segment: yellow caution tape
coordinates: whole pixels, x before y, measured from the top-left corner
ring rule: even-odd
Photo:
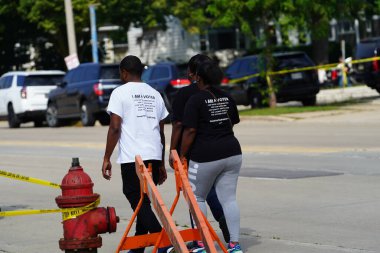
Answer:
[[[271,76],[274,75],[280,75],[284,74],[297,72],[304,71],[320,69],[328,69],[337,68],[337,66],[341,63],[333,63],[329,64],[314,66],[300,68],[270,72],[269,72],[265,74]],[[238,83],[242,81],[245,81],[251,78],[260,76],[261,74],[259,73],[257,74],[249,75],[247,76],[235,79],[231,79],[229,82],[233,84]],[[373,57],[364,59],[357,60],[353,60],[346,63],[352,64],[356,64],[378,60],[380,60],[380,57]]]
[[[12,216],[31,215],[37,214],[58,213],[62,213],[62,217],[63,221],[70,219],[72,219],[84,214],[91,210],[96,208],[100,203],[100,198],[97,199],[97,200],[90,204],[84,207],[74,208],[58,209],[54,209],[32,210],[22,210],[8,211],[4,211],[0,212],[0,217]]]
[[[0,212],[0,217],[11,216],[32,215],[36,214],[57,213],[62,213],[62,217],[63,221],[75,218],[97,207],[101,201],[99,197],[97,200],[87,206],[75,208],[57,209],[53,209],[31,210],[26,210],[4,211]],[[0,176],[31,183],[47,186],[55,188],[60,188],[62,187],[58,184],[43,180],[26,176],[5,171],[0,170]]]
[[[1,211],[0,213],[0,217],[13,216],[30,215],[39,214],[52,213],[56,213],[61,212],[64,210],[62,209],[47,209],[43,210],[24,210],[6,211]]]
[[[26,176],[21,175],[19,174],[15,174],[13,173],[0,170],[0,176],[9,178],[13,179],[27,182],[37,184],[51,187],[56,188],[60,188],[60,185],[58,184],[43,180]]]
[[[72,219],[84,214],[93,209],[97,207],[100,203],[100,198],[97,199],[97,200],[90,204],[86,206],[81,208],[63,209],[62,216],[62,220],[64,221],[70,219]]]

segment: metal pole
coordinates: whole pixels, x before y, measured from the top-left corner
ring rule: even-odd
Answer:
[[[354,22],[355,33],[356,45],[360,43],[360,37],[359,24],[359,20],[357,19],[355,19]]]
[[[89,5],[90,14],[91,28],[91,38],[92,50],[92,54],[93,62],[97,63],[99,62],[98,57],[97,37],[96,22],[96,16],[95,9],[95,5]]]
[[[341,65],[342,63],[342,71],[341,69],[342,73],[343,83],[343,87],[346,87],[347,83],[347,79],[345,61],[346,54],[345,49],[345,40],[342,40],[341,43],[342,60]]]
[[[69,55],[77,53],[76,41],[74,24],[73,13],[71,0],[65,0],[65,7],[66,23],[68,40],[69,48]]]

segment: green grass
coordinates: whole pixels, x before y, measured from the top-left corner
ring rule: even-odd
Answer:
[[[299,113],[308,112],[327,111],[343,109],[345,107],[350,105],[359,104],[365,103],[371,100],[370,98],[363,98],[361,99],[352,99],[347,101],[334,103],[326,105],[306,106],[288,106],[272,108],[249,109],[239,111],[239,116],[273,116],[285,114]]]
[[[284,107],[268,108],[254,109],[242,110],[238,113],[242,116],[273,116],[285,114],[298,113],[309,112],[324,111],[328,111],[340,109],[343,105],[327,105],[323,106],[298,106]]]

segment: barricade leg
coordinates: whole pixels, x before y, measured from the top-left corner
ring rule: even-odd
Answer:
[[[117,253],[121,251],[124,244],[127,238],[127,236],[133,224],[142,205],[143,200],[144,196],[143,197],[143,193],[141,190],[140,199],[140,200],[131,218],[130,222],[129,222],[127,227],[119,244],[116,251]]]
[[[127,249],[150,246],[155,246],[153,250],[156,251],[158,247],[167,246],[171,244],[175,248],[176,252],[188,252],[187,248],[183,240],[181,235],[177,229],[175,224],[156,187],[151,177],[151,173],[146,168],[140,156],[136,156],[135,162],[136,168],[136,172],[140,180],[141,198],[138,206],[139,208],[135,210],[134,214],[118,247],[117,252]],[[163,230],[159,233],[155,233],[131,237],[127,237],[129,231],[141,205],[144,194],[146,194],[151,201],[158,217],[163,225]]]

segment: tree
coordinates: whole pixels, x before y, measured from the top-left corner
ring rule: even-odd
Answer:
[[[66,25],[64,1],[38,0],[21,0],[17,10],[31,23],[37,25],[38,28],[45,32],[51,42],[57,47],[58,51],[62,56],[66,56],[68,53]],[[89,13],[88,8],[89,4],[93,4],[97,1],[79,0],[73,0],[72,2],[74,17],[75,29],[78,41],[84,40],[85,36],[82,29],[89,26]]]
[[[192,0],[187,2],[183,1],[178,1],[174,6],[174,13],[181,17],[184,25],[191,31],[202,31],[201,27],[210,26],[239,27],[243,33],[256,41],[257,46],[263,48],[263,54],[266,61],[266,71],[271,71],[273,64],[273,60],[271,56],[274,49],[274,25],[280,25],[283,30],[296,29],[301,32],[306,31],[310,32],[312,41],[313,59],[318,63],[328,63],[328,39],[330,28],[330,21],[334,18],[338,19],[342,18],[351,19],[358,16],[362,9],[370,10],[375,5],[380,6],[380,0],[372,0],[368,1],[356,0],[348,0],[344,1],[334,0],[317,0],[313,1],[305,0],[214,0],[194,1]],[[274,107],[276,103],[275,94],[276,87],[272,87],[270,79],[268,85],[269,102],[271,107]],[[262,37],[257,36],[261,27],[263,31]],[[192,10],[192,15],[188,15],[188,9]],[[189,8],[193,3],[197,3],[195,7]],[[194,24],[199,28],[194,28]],[[196,22],[191,23],[192,19]]]
[[[371,5],[372,5],[371,1],[353,0],[347,0],[343,1],[335,0],[314,0],[311,5],[309,0],[294,0],[292,4],[287,6],[284,13],[292,23],[302,27],[305,27],[311,34],[313,58],[317,64],[324,64],[328,62],[328,40],[330,29],[330,22],[333,18],[338,19],[352,19],[358,16],[360,12]]]
[[[263,47],[263,54],[265,61],[265,72],[262,73],[264,80],[266,80],[268,85],[268,89],[260,92],[268,95],[270,107],[275,107],[276,103],[275,88],[272,84],[270,77],[265,73],[273,71],[273,59],[272,55],[274,44],[273,38],[275,37],[273,23],[280,19],[282,7],[292,0],[268,0],[264,1],[260,0],[250,0],[246,1],[242,0],[216,0],[207,7],[207,11],[215,18],[211,25],[218,26],[227,26],[225,27],[238,26],[244,34],[254,39],[255,38],[259,45]],[[263,27],[263,39],[257,39],[255,30],[259,27]]]
[[[141,0],[129,1],[107,0],[72,0],[76,37],[78,42],[78,56],[86,58],[90,36],[89,32],[84,32],[83,29],[90,26],[89,15],[89,4],[97,4],[97,27],[108,24],[118,25],[124,28],[125,41],[126,39],[126,33],[131,23],[143,27],[151,27],[165,24],[164,20],[164,16],[168,14],[166,0],[147,1]],[[68,52],[65,13],[63,1],[39,0],[20,0],[20,4],[18,10],[29,22],[37,25],[37,27],[47,33],[49,38],[58,48],[58,50],[62,56],[66,56]]]
[[[28,42],[41,32],[35,25],[29,23],[18,11],[19,1],[9,0],[0,0],[0,5],[0,74],[10,70],[14,67],[19,70],[22,64],[29,60],[28,49]]]

